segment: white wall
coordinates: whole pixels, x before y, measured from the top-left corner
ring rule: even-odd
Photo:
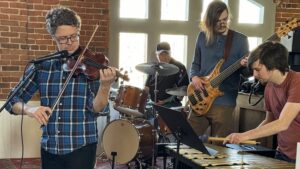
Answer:
[[[21,134],[21,116],[19,115],[17,116],[9,114],[5,109],[0,114],[0,159],[15,158],[21,158],[22,153]],[[24,158],[33,158],[40,157],[40,140],[41,132],[39,123],[35,119],[25,116],[24,115],[23,128],[24,150]],[[33,105],[37,105],[39,104],[38,100],[28,103]],[[0,106],[2,106],[5,102],[0,100]]]

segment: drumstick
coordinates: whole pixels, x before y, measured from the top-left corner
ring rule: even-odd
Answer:
[[[223,141],[228,140],[230,139],[219,137],[209,137],[205,135],[198,137],[204,142],[212,141],[219,142],[225,142]],[[250,140],[241,142],[243,144],[249,144],[256,145],[261,143],[254,140]]]
[[[218,137],[209,137],[208,139],[209,141],[213,141],[222,142],[226,140],[230,140],[229,139]],[[249,144],[256,145],[261,143],[254,140],[249,140],[241,142],[243,144]]]

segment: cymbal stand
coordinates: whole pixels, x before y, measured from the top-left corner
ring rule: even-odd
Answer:
[[[154,122],[153,137],[154,135],[153,140],[153,146],[152,159],[152,163],[150,167],[148,168],[151,169],[157,169],[159,168],[155,166],[155,160],[156,160],[155,156],[156,144],[155,139],[158,132],[158,116],[154,108],[153,107],[153,112],[152,112],[154,116]],[[158,67],[157,66],[159,65],[155,65],[155,82],[154,86],[155,84],[154,95],[154,104],[156,104],[157,100],[157,94],[158,92],[157,87],[157,83],[158,73],[159,75],[158,71]]]

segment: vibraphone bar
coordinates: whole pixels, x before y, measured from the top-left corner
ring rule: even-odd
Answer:
[[[206,144],[206,146],[213,149],[219,152],[214,156],[210,156],[192,148],[190,148],[184,145],[180,147],[178,162],[178,168],[183,169],[236,169],[240,168],[247,169],[295,169],[295,164],[290,163],[272,158],[267,157],[254,154],[242,151],[238,151],[233,149],[209,144]],[[170,155],[176,159],[177,156],[176,151],[176,146],[171,145],[166,147]],[[175,163],[174,166],[175,169]]]

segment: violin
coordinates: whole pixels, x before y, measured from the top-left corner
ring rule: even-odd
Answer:
[[[91,51],[87,49],[83,55],[83,58],[77,67],[74,74],[75,75],[82,73],[87,76],[88,80],[98,80],[100,77],[99,69],[105,69],[109,68],[108,66],[109,62],[108,58],[102,53],[94,53]],[[82,51],[81,47],[79,47],[79,49],[75,52],[74,53],[72,57],[66,60],[66,61],[63,65],[63,70],[68,72],[72,70],[77,60],[78,55],[77,57],[76,55]],[[125,75],[121,73],[119,72],[121,71],[116,70],[116,76],[121,78],[126,81],[130,80],[129,79],[126,73]]]
[[[88,50],[87,49],[99,26],[99,24],[97,24],[93,32],[91,37],[88,42],[86,46],[82,51],[79,56],[75,59],[67,61],[65,66],[62,67],[66,69],[66,70],[70,71],[70,72],[66,80],[59,93],[59,94],[51,108],[52,112],[54,110],[63,94],[70,80],[75,73],[82,72],[86,74],[90,78],[95,79],[99,79],[100,75],[99,69],[108,68],[108,60],[106,56],[102,54],[94,54]],[[116,71],[117,77],[123,77],[124,81],[125,80],[129,78],[124,75],[120,74],[120,72]]]

